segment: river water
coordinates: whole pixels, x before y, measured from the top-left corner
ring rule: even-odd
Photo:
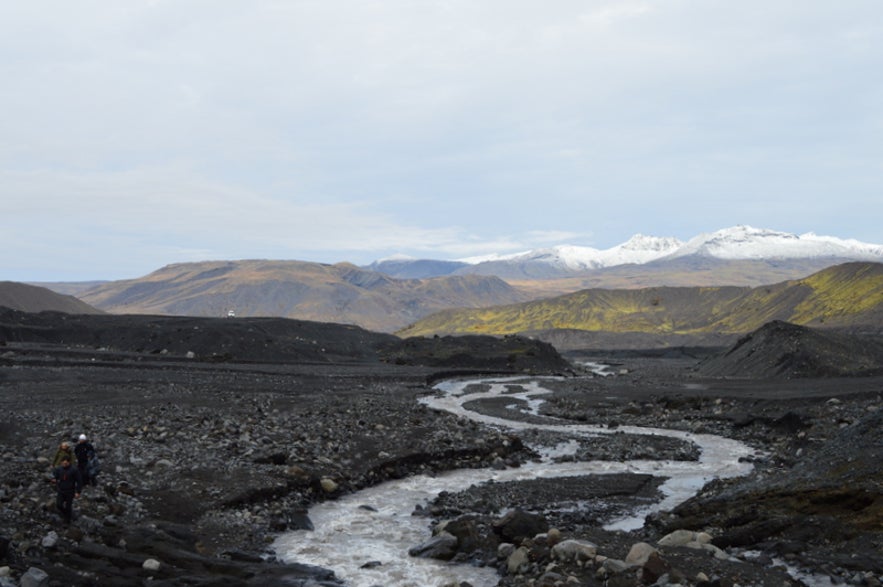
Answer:
[[[272,546],[282,561],[311,564],[331,569],[351,587],[397,586],[402,587],[438,587],[454,582],[467,581],[477,587],[496,586],[499,578],[494,568],[466,566],[410,557],[407,549],[425,542],[430,536],[427,518],[411,515],[417,505],[425,505],[442,491],[457,491],[491,480],[499,482],[528,479],[620,473],[648,474],[668,478],[660,488],[664,496],[658,503],[628,512],[607,524],[606,528],[625,530],[640,528],[647,513],[670,509],[692,496],[710,479],[746,475],[753,466],[743,458],[755,455],[755,451],[741,442],[713,435],[635,426],[619,426],[615,432],[672,437],[695,443],[702,450],[698,461],[641,460],[619,462],[605,461],[553,462],[552,457],[575,449],[576,443],[566,443],[542,452],[543,460],[507,470],[475,469],[458,470],[435,476],[421,475],[389,482],[313,507],[308,512],[316,530],[290,532],[281,536]],[[544,378],[507,377],[465,381],[446,381],[435,386],[440,395],[422,399],[431,408],[448,411],[489,425],[509,430],[541,429],[569,435],[575,438],[608,434],[615,431],[608,428],[560,422],[545,417],[546,423],[536,424],[484,415],[467,409],[468,402],[488,398],[507,397],[514,409],[538,415],[542,395],[550,392],[543,387]],[[484,384],[483,391],[466,391],[471,384]],[[512,393],[515,381],[520,388],[519,393]]]

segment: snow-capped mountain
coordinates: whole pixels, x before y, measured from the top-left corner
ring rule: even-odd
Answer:
[[[883,245],[869,244],[850,239],[846,240],[829,236],[820,236],[810,232],[799,236],[793,234],[764,229],[759,229],[748,226],[738,226],[707,234],[700,234],[681,246],[672,256],[698,255],[728,260],[757,259],[823,258],[828,257],[870,261],[883,261]]]
[[[608,249],[601,250],[589,247],[563,245],[504,256],[473,257],[459,260],[473,265],[490,262],[525,263],[543,263],[576,271],[628,264],[642,264],[662,259],[697,255],[727,260],[748,259],[775,259],[827,257],[877,261],[883,260],[883,246],[809,233],[799,235],[740,225],[710,233],[703,233],[685,242],[673,237],[656,237],[637,234],[626,242]]]
[[[626,242],[611,248],[603,250],[590,247],[571,245],[561,245],[508,255],[493,255],[460,259],[459,261],[473,265],[490,262],[521,263],[543,263],[558,268],[573,271],[581,271],[623,264],[642,264],[674,253],[683,243],[676,238],[646,236],[637,234]]]
[[[567,244],[506,255],[499,254],[465,258],[447,262],[420,260],[407,261],[403,260],[377,262],[369,268],[398,277],[426,277],[434,275],[475,273],[515,279],[546,279],[578,275],[594,271],[625,266],[637,266],[678,261],[701,260],[720,262],[746,261],[789,262],[811,262],[812,269],[844,261],[866,261],[883,262],[883,245],[808,233],[800,235],[739,225],[709,233],[703,233],[685,242],[673,237],[657,237],[638,234],[621,244],[607,249],[601,249]],[[419,262],[419,267],[408,267]]]

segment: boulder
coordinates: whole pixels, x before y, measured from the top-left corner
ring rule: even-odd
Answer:
[[[507,569],[509,574],[512,575],[519,573],[521,568],[529,564],[529,550],[525,547],[519,547],[507,558]]]
[[[638,542],[632,546],[624,561],[627,565],[639,566],[644,564],[650,557],[654,553],[658,554],[657,550],[649,544],[644,542]]]
[[[49,583],[49,575],[41,569],[34,567],[30,567],[22,576],[20,580],[20,587],[48,587]]]
[[[457,538],[446,532],[442,532],[419,545],[411,548],[408,552],[410,556],[424,558],[430,558],[440,560],[450,560],[457,554]]]
[[[582,561],[591,560],[597,553],[598,547],[593,543],[586,541],[569,539],[554,545],[551,550],[553,558],[564,561],[570,560],[577,561]]]
[[[547,521],[542,515],[529,513],[519,510],[512,510],[493,523],[493,530],[502,540],[516,544],[520,544],[524,539],[531,538],[548,530],[549,526]]]
[[[471,552],[481,547],[482,539],[475,520],[466,518],[461,518],[444,523],[438,529],[452,535],[457,538],[457,550],[461,552]]]
[[[641,579],[643,583],[648,585],[656,583],[662,576],[672,572],[672,566],[656,551],[652,551],[643,564],[641,570]]]

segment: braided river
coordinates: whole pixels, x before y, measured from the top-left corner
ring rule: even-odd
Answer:
[[[566,435],[574,440],[538,450],[543,459],[510,469],[462,469],[432,476],[420,475],[384,483],[310,508],[309,515],[315,529],[311,531],[300,530],[283,534],[273,545],[277,557],[286,562],[316,565],[332,570],[350,587],[398,586],[433,587],[466,581],[477,587],[497,586],[499,578],[495,567],[476,567],[408,556],[408,550],[431,538],[428,518],[411,515],[417,506],[425,506],[442,491],[456,492],[488,481],[501,482],[534,479],[622,473],[647,474],[666,479],[660,488],[663,496],[659,501],[622,513],[607,523],[605,529],[630,530],[642,527],[645,516],[656,511],[668,510],[691,497],[711,479],[746,475],[752,468],[750,461],[757,452],[742,442],[718,436],[666,429],[620,425],[614,429],[592,425],[580,425],[539,415],[542,397],[551,391],[542,385],[551,378],[504,377],[469,380],[450,380],[435,385],[437,395],[421,399],[430,408],[447,411],[501,429],[515,432],[534,429]],[[578,439],[614,433],[657,435],[694,443],[700,450],[699,459],[693,461],[653,460],[556,462],[554,458],[575,451]],[[483,414],[470,408],[470,404],[486,400],[507,402],[522,415],[528,413],[532,418],[510,419]]]

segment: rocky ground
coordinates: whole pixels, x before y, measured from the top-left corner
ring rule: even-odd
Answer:
[[[457,353],[397,348],[392,360],[350,356],[347,360],[321,360],[324,345],[311,338],[314,361],[264,363],[237,361],[235,345],[227,347],[225,360],[186,359],[186,352],[168,353],[9,340],[0,352],[0,585],[341,585],[330,570],[276,562],[267,548],[278,532],[310,526],[307,507],[392,477],[464,467],[514,467],[536,456],[525,445],[534,442],[427,409],[416,401],[438,377],[477,371],[475,351],[459,372]],[[649,358],[634,354],[613,359],[616,377],[592,377],[570,368],[544,408],[549,415],[610,426],[644,424],[734,436],[764,451],[749,478],[710,484],[695,498],[669,512],[653,516],[642,531],[611,532],[601,529],[609,510],[587,507],[566,515],[554,512],[559,503],[638,503],[654,494],[659,480],[637,476],[536,481],[514,487],[503,484],[447,494],[421,512],[440,539],[433,545],[415,545],[415,554],[497,566],[501,586],[602,585],[801,585],[784,570],[786,564],[844,583],[873,586],[883,580],[883,503],[881,499],[883,379],[739,380],[699,377],[693,357]],[[97,487],[88,487],[75,505],[77,519],[67,527],[56,514],[48,462],[60,440],[88,434],[104,460]],[[624,458],[646,453],[692,459],[690,448],[615,433],[607,444],[585,447],[585,458]],[[495,372],[517,364],[519,371],[542,372],[545,358],[525,367],[521,351],[509,348]],[[549,358],[546,369],[561,373],[561,363]],[[413,357],[435,356],[435,365]]]

